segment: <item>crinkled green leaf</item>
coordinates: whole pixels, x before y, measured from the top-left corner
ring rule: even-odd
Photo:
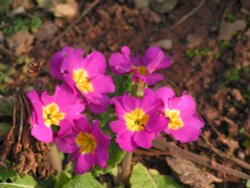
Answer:
[[[62,185],[65,185],[72,177],[72,175],[66,171],[62,171],[61,173],[56,176],[55,185],[54,187],[56,188],[60,188],[64,186]]]
[[[107,162],[107,166],[106,169],[101,169],[100,167],[96,167],[96,172],[95,170],[96,175],[104,174],[110,172],[116,167],[118,166],[118,165],[124,157],[125,153],[124,151],[120,149],[118,145],[116,143],[114,139],[112,139],[111,142],[111,144],[109,148],[109,158]]]
[[[9,162],[6,162],[7,168],[6,170],[4,167],[0,166],[0,181],[4,182],[8,180],[8,179],[12,181],[19,177],[18,173],[11,169],[9,164],[7,163]]]
[[[181,186],[177,183],[176,183],[172,177],[168,176],[161,175],[155,170],[149,170],[146,168],[140,163],[139,163],[135,165],[134,165],[131,176],[130,181],[131,184],[131,188],[181,188]]]
[[[85,173],[85,174],[78,176],[77,176],[69,181],[69,182],[65,184],[62,188],[104,188],[92,175],[91,173]]]
[[[35,188],[37,187],[37,183],[35,179],[31,176],[29,175],[27,175],[23,177],[17,176],[15,179],[15,180],[10,183],[4,182],[0,183],[0,187],[3,188]]]

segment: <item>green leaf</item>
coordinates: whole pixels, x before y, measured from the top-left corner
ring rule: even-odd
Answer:
[[[10,123],[1,122],[3,123],[1,123],[0,121],[0,140],[2,140],[6,134],[7,134],[11,127]]]
[[[77,176],[71,180],[66,184],[61,188],[84,188],[82,187],[87,188],[104,188],[92,175],[91,173],[86,173],[80,176]]]
[[[41,18],[37,16],[33,16],[31,19],[30,24],[30,28],[33,33],[37,32],[40,27],[41,27],[42,23],[42,22]]]
[[[13,106],[13,100],[3,98],[1,99],[0,100],[0,113],[1,113],[6,116],[12,116]]]
[[[149,170],[144,167],[141,163],[137,163],[133,168],[130,180],[131,186],[131,188],[181,188],[181,186],[175,182],[173,178],[169,176],[160,175],[156,170]]]
[[[115,76],[113,77],[115,82],[116,90],[114,96],[118,96],[122,95],[126,92],[131,92],[132,88],[132,83],[131,79],[129,75],[124,75],[126,76]]]
[[[118,165],[122,160],[124,158],[125,152],[119,148],[120,147],[116,144],[115,139],[112,139],[111,142],[111,144],[109,148],[109,158],[107,162],[107,166],[106,169],[102,169],[99,167],[96,168],[95,175],[99,175],[104,174],[110,172],[116,167],[118,166]]]
[[[10,183],[4,182],[0,183],[0,187],[3,188],[35,188],[37,186],[37,182],[36,181],[32,176],[28,175],[27,175],[23,177],[18,176],[15,180],[16,181],[14,181]]]
[[[248,188],[250,188],[250,178],[248,181],[247,179],[246,186]]]
[[[64,186],[62,185],[65,185],[72,177],[72,175],[66,171],[62,171],[61,173],[56,176],[55,184],[55,188],[60,188]]]
[[[8,180],[8,179],[12,181],[13,180],[19,177],[18,173],[13,170],[10,168],[10,164],[7,162],[6,161],[7,169],[3,168],[5,167],[0,166],[0,181],[3,181],[4,182]]]

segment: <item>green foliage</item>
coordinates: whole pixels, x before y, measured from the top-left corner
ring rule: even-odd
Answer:
[[[87,188],[104,188],[92,175],[91,173],[85,173],[85,174],[78,176],[77,176],[73,178],[67,183],[62,186],[62,188],[84,188],[82,187]]]
[[[13,106],[13,100],[7,99],[8,98],[3,98],[1,99],[0,100],[0,113],[6,116],[12,116]]]
[[[137,163],[133,168],[130,180],[131,186],[131,188],[179,188],[183,187],[176,183],[172,177],[161,175],[155,170],[149,170],[144,167],[141,163]]]
[[[226,84],[234,83],[238,81],[241,77],[245,77],[244,76],[249,74],[250,72],[250,67],[244,68],[238,68],[234,67],[228,70],[224,73],[224,76],[226,80],[226,82],[225,80]]]
[[[7,169],[3,168],[5,167],[0,166],[0,182],[4,182],[8,180],[12,181],[16,179],[19,176],[17,172],[16,172],[10,168],[10,164],[7,162],[6,161]]]
[[[123,94],[125,93],[123,92],[130,92],[132,89],[132,83],[129,75],[124,75],[126,76],[115,76],[113,77],[114,79],[115,84],[116,88],[116,90],[114,96],[119,96]]]
[[[248,188],[250,188],[250,178],[248,181],[247,179],[246,186]]]
[[[232,43],[231,42],[226,40],[222,40],[219,44],[219,47],[224,50],[225,49],[232,47]]]
[[[228,13],[226,17],[226,20],[230,22],[234,22],[236,19],[236,15],[232,13]]]
[[[119,148],[120,147],[116,144],[115,139],[112,139],[111,142],[111,144],[109,148],[109,158],[107,162],[107,166],[106,169],[102,169],[99,167],[97,167],[94,173],[97,175],[108,173],[112,171],[112,170],[118,166],[118,165],[122,160],[124,158],[125,152]]]
[[[69,172],[65,171],[62,171],[61,173],[56,176],[55,182],[55,186],[53,187],[58,188],[64,187],[63,186],[63,185],[67,184],[68,181],[71,181],[69,180],[73,177],[72,176]]]
[[[8,166],[7,170],[0,166],[0,187],[3,188],[16,188],[21,187],[30,188],[34,188],[38,186],[37,182],[33,177],[29,175],[25,175],[24,177],[20,177],[17,172],[14,171]]]
[[[11,124],[10,123],[0,122],[0,140],[2,140],[6,134],[7,134],[11,127]]]
[[[6,14],[8,10],[8,5],[9,7],[10,0],[0,0],[0,16]]]
[[[186,54],[187,57],[191,59],[191,58],[196,57],[203,57],[207,55],[209,53],[210,49],[208,48],[205,48],[201,49],[197,49],[187,50],[185,54]]]
[[[17,18],[13,19],[13,21],[10,26],[7,27],[3,29],[3,32],[7,35],[12,35],[18,32],[25,31],[37,32],[37,30],[41,27],[42,23],[42,21],[40,17],[36,16],[32,16],[31,18],[23,17],[25,18]]]
[[[26,18],[17,18],[15,19],[14,19],[12,24],[9,26],[5,28],[4,28],[3,32],[8,35],[11,35],[17,32],[22,31],[28,31],[29,29],[29,20]]]
[[[33,33],[37,32],[40,27],[42,26],[42,22],[41,18],[37,16],[33,16],[30,21],[30,28]]]

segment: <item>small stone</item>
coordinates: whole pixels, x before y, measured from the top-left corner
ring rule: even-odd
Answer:
[[[152,2],[150,4],[153,10],[154,10],[159,13],[163,14],[171,12],[176,6],[178,4],[178,0],[152,0]]]
[[[189,48],[193,48],[198,47],[202,44],[203,41],[202,37],[192,34],[188,34],[187,39],[188,43],[187,47]]]
[[[148,8],[150,2],[148,1],[150,0],[134,0],[135,6],[136,8],[143,9]]]
[[[164,49],[168,50],[172,48],[173,47],[173,43],[171,39],[163,39],[152,43],[151,46],[157,46]]]

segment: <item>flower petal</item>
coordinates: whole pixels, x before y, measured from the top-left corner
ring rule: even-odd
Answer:
[[[161,87],[157,89],[156,92],[157,97],[163,100],[164,104],[166,105],[168,104],[168,100],[173,97],[175,96],[175,94],[172,88],[168,87]]]
[[[121,148],[126,151],[130,152],[136,149],[137,146],[133,140],[132,137],[134,133],[129,131],[125,131],[127,132],[122,133],[124,134],[118,135],[117,134],[116,141],[120,147]]]
[[[144,131],[137,131],[139,132],[135,132],[134,137],[133,137],[136,144],[141,147],[144,148],[151,148],[152,146],[152,141],[155,137],[156,136],[152,133],[151,133]]]
[[[41,124],[36,124],[34,121],[32,124],[31,134],[40,141],[46,143],[51,143],[53,140],[53,133],[51,128]]]
[[[110,124],[109,124],[112,131],[118,133],[118,134],[122,134],[127,131],[128,131],[128,130],[124,121],[122,120],[117,120],[115,121],[111,121]]]
[[[101,52],[97,51],[95,51],[91,53],[84,59],[86,61],[85,64],[84,68],[87,72],[88,73],[88,77],[91,78],[101,74],[104,74],[106,71],[106,61],[104,56]]]
[[[77,158],[74,170],[76,172],[74,173],[81,174],[82,174],[86,172],[90,169],[91,165],[92,167],[94,163],[94,159],[92,155],[90,154],[86,154],[88,155],[81,155]]]

